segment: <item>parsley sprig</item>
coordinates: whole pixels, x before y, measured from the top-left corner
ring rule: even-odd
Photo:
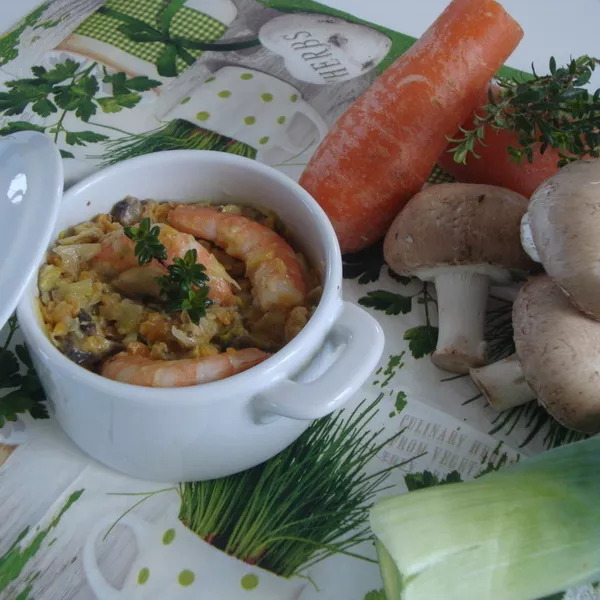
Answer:
[[[508,147],[507,151],[515,162],[520,162],[525,158],[531,163],[539,143],[539,152],[543,154],[549,146],[559,152],[559,166],[587,156],[600,157],[600,88],[592,94],[584,87],[590,80],[599,59],[583,55],[570,61],[565,67],[557,67],[554,57],[549,60],[549,74],[541,76],[536,73],[532,65],[533,76],[529,79],[498,77],[497,84],[499,88],[496,93],[490,90],[487,104],[482,107],[483,114],[474,116],[473,128],[461,128],[462,137],[448,140],[457,144],[450,150],[454,155],[454,160],[459,163],[465,163],[469,155],[479,158],[475,151],[478,143],[484,145],[485,129],[488,125],[497,130],[509,130],[518,134],[519,147]]]
[[[14,352],[8,349],[19,326],[15,314],[9,318],[7,339],[0,348],[0,389],[10,389],[10,391],[0,398],[0,428],[4,426],[7,421],[16,421],[18,414],[29,412],[33,418],[39,419],[48,417],[47,409],[43,403],[45,395],[26,347],[22,344],[17,344],[14,348]],[[21,373],[20,362],[25,368],[25,372]]]
[[[167,258],[167,253],[166,249],[159,240],[160,229],[158,225],[152,226],[149,218],[145,218],[140,223],[138,227],[126,227],[124,230],[125,235],[135,243],[135,255],[138,260],[139,265],[145,265],[155,259],[165,266],[164,262]]]
[[[170,266],[166,264],[167,253],[166,249],[159,239],[160,229],[158,225],[152,225],[149,218],[144,218],[137,227],[128,227],[124,229],[125,235],[135,242],[135,255],[140,265],[145,265],[155,259],[168,270],[166,275],[155,278],[160,287],[161,298],[165,301],[165,308],[166,312],[186,311],[190,319],[197,325],[206,312],[206,308],[211,305],[212,301],[208,299],[209,287],[207,283],[209,279],[205,272],[205,266],[197,262],[197,253],[196,249],[187,250],[183,258],[175,258]]]
[[[197,324],[206,313],[206,308],[212,303],[208,298],[209,287],[207,286],[208,278],[206,274],[204,265],[197,263],[197,251],[193,249],[187,251],[183,259],[175,258],[172,265],[168,267],[169,274],[158,278],[158,282],[161,287],[162,294],[166,301],[165,310],[171,312],[185,310],[192,321]]]

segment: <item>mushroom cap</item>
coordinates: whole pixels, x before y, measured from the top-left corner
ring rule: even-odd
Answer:
[[[561,423],[567,427],[586,433],[600,432],[600,324],[579,312],[548,276],[542,275],[530,279],[522,288],[513,306],[513,319],[515,346],[524,376],[540,403]]]
[[[540,185],[532,195],[528,211],[529,225],[537,253],[547,273],[583,312],[600,320],[600,158],[573,162],[561,168],[559,172]]]
[[[427,187],[413,197],[395,219],[386,235],[384,243],[384,257],[389,266],[399,274],[422,276],[427,279],[431,269],[444,265],[481,266],[483,271],[495,280],[494,274],[509,269],[527,271],[534,265],[522,248],[520,241],[520,220],[527,209],[528,199],[508,189],[489,185],[458,183],[446,183]]]

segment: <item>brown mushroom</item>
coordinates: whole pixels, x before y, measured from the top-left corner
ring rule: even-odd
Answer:
[[[511,281],[511,271],[527,271],[533,264],[521,247],[519,233],[520,221],[527,207],[527,198],[510,190],[489,185],[449,183],[427,187],[412,198],[393,223],[385,238],[384,255],[389,266],[399,274],[434,282],[437,290],[439,330],[437,347],[431,359],[440,368],[457,373],[468,373],[469,368],[484,365],[486,358],[486,344],[484,340],[484,324],[489,282],[505,284]]]
[[[552,177],[539,186],[532,196],[522,227],[522,238],[524,247],[533,258],[539,260],[550,277],[571,299],[578,308],[593,318],[600,319],[600,246],[598,242],[600,229],[600,159],[579,160],[563,167]]]
[[[114,205],[111,211],[111,217],[125,227],[134,225],[140,221],[143,209],[143,202],[132,196],[128,196],[123,199]]]
[[[471,371],[474,381],[490,401],[502,410],[535,398],[558,421],[568,428],[587,433],[600,433],[600,370],[596,365],[600,343],[600,324],[578,311],[548,276],[544,275],[533,278],[521,288],[513,307],[513,322],[516,351],[522,374],[520,378],[516,361],[505,361],[480,369]],[[504,387],[494,387],[494,382],[504,381]],[[527,397],[525,385],[531,389],[531,396]],[[511,387],[510,382],[517,383],[516,387]],[[518,401],[521,393],[522,402]]]

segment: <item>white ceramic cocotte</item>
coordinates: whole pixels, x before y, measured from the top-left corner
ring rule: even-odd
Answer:
[[[37,370],[49,398],[50,410],[66,433],[89,455],[116,469],[141,478],[168,482],[206,479],[228,475],[263,462],[293,442],[313,421],[341,407],[370,376],[383,351],[383,334],[376,321],[360,308],[341,300],[342,266],[338,242],[327,217],[310,195],[288,177],[258,162],[223,153],[185,150],[152,154],[126,161],[95,174],[69,189],[64,195],[52,239],[62,230],[108,210],[126,195],[159,200],[233,202],[272,208],[292,231],[293,242],[321,272],[324,283],[323,297],[308,324],[292,342],[261,364],[245,372],[218,382],[184,388],[159,389],[140,387],[109,380],[76,365],[59,352],[46,337],[36,306],[37,286],[37,265],[18,307],[18,318]]]

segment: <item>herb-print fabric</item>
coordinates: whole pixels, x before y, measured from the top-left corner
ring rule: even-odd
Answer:
[[[102,13],[94,13],[75,30],[76,34],[87,36],[116,47],[145,61],[155,63],[165,48],[165,44],[157,41],[140,42],[118,29],[124,22],[108,14]],[[205,41],[211,41],[219,39],[225,32],[227,28],[225,24],[198,10],[184,6],[183,5],[172,20],[169,32],[172,38],[183,37]],[[133,2],[126,0],[110,0],[104,6],[141,21],[151,26],[156,25],[157,19],[165,3],[160,0],[137,0]],[[178,70],[184,70],[187,65],[180,57],[177,62]],[[195,59],[201,54],[200,50],[190,49],[190,53]]]
[[[47,406],[13,318],[0,334],[0,579],[0,598],[25,600],[112,600],[213,598],[223,600],[384,600],[366,517],[368,504],[381,493],[403,492],[472,478],[573,438],[533,404],[499,415],[486,406],[467,377],[450,378],[428,361],[437,338],[435,293],[431,285],[394,275],[383,262],[381,243],[344,258],[344,298],[370,310],[385,330],[386,347],[378,369],[356,397],[337,415],[315,422],[292,446],[263,465],[220,481],[164,485],[134,479],[109,470],[80,453],[48,417]],[[150,152],[183,148],[229,152],[261,160],[295,179],[340,113],[414,40],[407,35],[374,26],[310,0],[224,0],[232,17],[227,23],[207,14],[197,0],[48,0],[0,40],[0,136],[24,129],[40,130],[56,141],[63,155],[67,186],[105,165]],[[303,74],[320,66],[314,55],[348,35],[384,39],[387,54],[374,60],[335,51],[343,81]],[[488,338],[495,353],[510,353],[510,303],[497,298],[490,303]],[[269,46],[261,44],[261,32],[276,18],[287,43],[273,42],[277,28],[268,28]],[[568,600],[600,599],[591,586],[565,595]],[[430,184],[451,179],[438,167],[431,173]],[[193,47],[196,42],[225,44],[222,49]],[[101,54],[96,45],[85,46],[85,39],[103,43]]]

